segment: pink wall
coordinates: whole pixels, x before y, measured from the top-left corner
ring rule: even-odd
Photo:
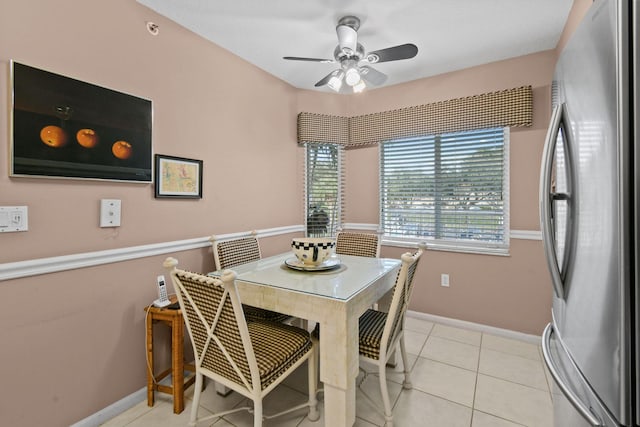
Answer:
[[[26,0],[0,3],[0,117],[0,133],[4,154],[0,163],[0,205],[27,205],[29,209],[29,232],[0,234],[0,267],[3,263],[187,239],[210,235],[301,224],[303,213],[300,150],[296,145],[296,89],[154,13],[132,0],[59,0]],[[5,307],[0,312],[0,376],[5,395],[0,401],[0,424],[10,426],[60,426],[73,424],[145,386],[144,306],[156,298],[153,278],[162,272],[163,255],[94,267],[1,282]],[[9,59],[153,100],[154,114],[153,141],[155,153],[205,160],[202,200],[155,200],[151,184],[8,178],[9,107],[8,76]],[[117,229],[98,228],[98,206],[100,198],[122,199],[122,226]],[[214,268],[209,248],[175,254],[184,268],[207,272]],[[264,241],[265,255],[285,250],[287,235]],[[160,25],[160,35],[149,35],[144,24],[150,19]]]
[[[85,181],[8,178],[8,161],[0,162],[0,205],[29,205],[29,232],[0,234],[0,269],[5,263],[158,243],[250,230],[302,224],[303,218],[302,150],[296,146],[296,116],[299,111],[352,115],[458,97],[525,84],[534,85],[535,114],[533,127],[512,132],[511,203],[512,229],[537,230],[537,168],[548,109],[548,89],[554,56],[547,52],[374,91],[353,98],[296,89],[146,9],[132,0],[26,0],[0,3],[0,80],[8,81],[9,59],[153,100],[154,110],[154,152],[204,160],[203,200],[155,200],[152,185]],[[73,424],[145,386],[143,307],[155,298],[154,277],[162,272],[163,255],[1,282],[5,304],[0,314],[0,376],[6,396],[0,400],[0,417],[3,425],[20,426]],[[549,286],[539,241],[512,240],[510,258],[428,251],[422,265],[411,309],[537,334],[548,317]],[[347,157],[347,222],[377,223],[377,149],[351,150]],[[122,199],[122,226],[115,230],[98,228],[98,205],[101,198]],[[209,272],[214,266],[209,248],[175,253],[183,268]],[[2,84],[0,92],[0,133],[8,147],[9,84]],[[263,239],[263,254],[269,255],[286,250],[291,235]],[[149,19],[160,25],[160,34],[154,38],[144,28]],[[452,284],[449,289],[438,287],[440,272],[449,272]],[[407,249],[384,247],[383,256],[398,256]]]
[[[565,27],[556,48],[556,52],[559,54],[562,50],[580,22],[581,22],[584,16],[593,3],[593,0],[575,0],[569,14]]]

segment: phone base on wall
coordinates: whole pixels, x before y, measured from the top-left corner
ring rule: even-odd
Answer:
[[[154,299],[153,306],[161,308],[166,307],[171,304],[171,301],[167,299],[164,300],[160,299],[156,299],[155,301]]]

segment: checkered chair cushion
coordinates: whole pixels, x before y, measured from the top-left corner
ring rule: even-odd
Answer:
[[[249,333],[260,373],[262,389],[264,389],[277,379],[304,354],[312,347],[308,331],[290,325],[261,321],[255,321],[248,324]]]
[[[215,241],[213,245],[214,255],[217,270],[228,269],[238,265],[254,261],[261,259],[261,253],[258,240],[254,237],[247,237],[232,240],[220,241]],[[292,318],[284,314],[247,305],[243,305],[246,319],[250,322],[256,320],[278,322],[284,322]]]
[[[336,237],[336,254],[338,254],[371,257],[375,257],[379,256],[379,237],[377,234],[367,233],[343,232],[339,232]]]
[[[175,277],[180,285],[176,289],[184,303],[183,308],[185,319],[194,347],[196,359],[201,361],[201,367],[243,386],[246,381],[248,388],[254,387],[247,354],[251,351],[255,354],[262,390],[278,379],[282,374],[313,347],[307,331],[293,326],[265,321],[255,321],[247,323],[244,316],[236,317],[230,292],[236,292],[235,287],[230,291],[225,289],[223,284],[220,280],[175,269]],[[242,339],[241,329],[247,330],[250,341],[249,347]]]
[[[376,360],[379,359],[381,341],[382,335],[387,317],[387,313],[378,311],[369,308],[359,319],[359,353]]]

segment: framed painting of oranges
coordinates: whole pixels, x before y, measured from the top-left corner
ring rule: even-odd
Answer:
[[[11,131],[12,135],[10,175],[17,177],[69,178],[122,181],[148,183],[152,182],[152,102],[148,100],[11,61],[11,72],[13,107],[11,111]]]

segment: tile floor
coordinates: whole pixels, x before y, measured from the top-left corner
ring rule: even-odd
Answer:
[[[398,427],[509,427],[518,426],[553,427],[550,379],[544,366],[539,345],[406,317],[406,338],[413,390],[402,390],[402,361],[396,369],[388,368],[388,384],[394,408],[394,425]],[[180,415],[173,415],[170,396],[158,393],[155,406],[150,409],[144,401],[102,425],[110,427],[160,427],[187,426],[194,392],[192,387],[186,392],[186,410]],[[302,367],[265,399],[265,413],[275,413],[286,407],[304,402],[306,390],[306,368]],[[372,405],[359,390],[357,394],[355,427],[384,426],[384,418],[378,411],[382,406],[377,375],[367,375],[362,382],[361,388],[378,404]],[[223,398],[215,394],[214,387],[207,387],[201,398],[200,414],[227,409],[245,403],[243,398],[235,393]],[[302,410],[285,416],[264,422],[263,426],[302,427],[324,427],[323,418],[314,423],[309,421]],[[198,425],[219,427],[232,426],[241,427],[253,425],[252,416],[244,411]],[[365,367],[367,371],[376,372],[374,367]],[[361,372],[359,381],[364,378]]]

